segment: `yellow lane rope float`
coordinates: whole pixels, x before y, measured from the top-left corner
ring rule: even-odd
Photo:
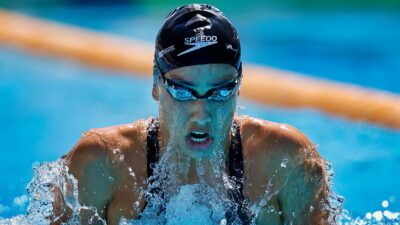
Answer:
[[[395,94],[381,91],[372,90],[353,85],[310,78],[299,74],[271,68],[246,64],[244,68],[244,78],[241,91],[241,96],[259,103],[287,107],[308,107],[318,109],[325,112],[355,120],[362,120],[392,128],[400,129],[400,96]],[[152,72],[152,63],[154,51],[153,44],[125,39],[107,34],[96,32],[33,18],[2,10],[0,10],[0,43],[20,46],[31,51],[50,54],[71,59],[90,64],[138,75],[150,76]]]

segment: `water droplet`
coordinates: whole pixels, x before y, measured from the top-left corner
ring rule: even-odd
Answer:
[[[392,212],[388,210],[385,210],[383,213],[383,215],[387,218],[391,220],[395,220],[399,218],[400,217],[400,213],[398,212]]]
[[[135,178],[135,174],[132,169],[131,167],[128,168],[129,172],[129,175],[133,177],[134,178]]]
[[[273,213],[274,213],[276,209],[275,208],[274,206],[269,206],[267,210],[268,212]]]
[[[220,225],[226,225],[227,224],[227,220],[226,219],[222,219],[220,223]]]
[[[288,159],[283,159],[281,163],[281,167],[286,168],[287,167]]]
[[[389,202],[386,200],[384,200],[384,202],[383,200],[381,204],[383,208],[387,208],[389,206]]]
[[[381,221],[383,218],[383,213],[380,211],[374,211],[376,212],[372,213],[372,216],[376,219],[374,220]]]
[[[286,125],[282,124],[280,127],[281,129],[289,131],[289,129]]]
[[[26,195],[22,195],[22,196],[14,198],[13,203],[14,205],[19,207],[22,208],[24,207],[26,202],[28,201],[28,197]]]

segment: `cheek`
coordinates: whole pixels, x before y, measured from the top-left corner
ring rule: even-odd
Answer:
[[[185,112],[185,107],[182,106],[182,103],[175,101],[166,91],[166,90],[161,91],[159,97],[160,98],[159,105],[159,116],[160,120],[162,120],[165,125],[168,126],[180,127],[180,124],[183,123],[182,117]],[[171,127],[169,127],[169,129],[174,129]]]
[[[237,94],[236,94],[231,98],[225,101],[221,102],[214,102],[213,106],[214,110],[218,112],[218,114],[228,115],[231,114],[233,115],[236,108],[237,96]]]
[[[214,104],[212,108],[213,114],[218,117],[229,117],[229,115],[233,115],[233,114],[235,107],[236,104],[233,102],[226,102],[224,103]]]
[[[218,103],[217,101],[213,106],[213,112],[214,116],[213,119],[214,121],[213,126],[216,126],[218,130],[222,130],[223,132],[229,130],[235,111],[236,107],[236,95],[234,98],[227,100],[229,101]]]

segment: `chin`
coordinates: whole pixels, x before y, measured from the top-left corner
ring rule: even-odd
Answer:
[[[186,156],[190,158],[195,159],[211,158],[214,154],[213,154],[215,150],[213,147],[213,146],[207,149],[203,149],[199,150],[193,149],[188,148],[185,144],[182,149],[181,147],[181,152]]]
[[[201,151],[188,149],[186,148],[183,152],[187,157],[195,159],[209,158],[213,155],[213,151],[212,149],[204,150]]]

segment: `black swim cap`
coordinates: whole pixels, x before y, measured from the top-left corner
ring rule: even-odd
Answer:
[[[160,72],[164,74],[171,70],[181,67],[201,64],[220,63],[229,64],[235,67],[241,76],[241,53],[239,36],[236,30],[228,19],[223,15],[221,11],[211,5],[201,4],[190,4],[177,8],[168,15],[158,33],[156,40],[154,63],[154,76]]]

